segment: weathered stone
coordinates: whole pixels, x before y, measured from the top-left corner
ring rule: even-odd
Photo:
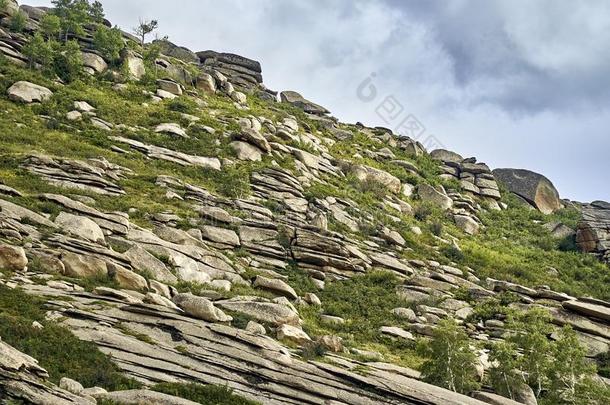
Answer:
[[[287,284],[281,280],[277,279],[272,279],[258,275],[253,283],[253,287],[267,290],[279,295],[281,295],[294,300],[298,298],[298,296],[292,287]]]
[[[342,342],[343,340],[341,337],[332,335],[324,335],[315,340],[317,343],[327,350],[334,353],[340,353],[344,351],[344,347]]]
[[[93,73],[101,73],[107,70],[108,66],[104,59],[98,55],[93,53],[87,52],[82,52],[82,56],[83,64],[85,68],[89,68],[93,70]]]
[[[142,390],[116,391],[99,396],[99,398],[110,402],[122,405],[142,405],[146,404],[157,405],[196,405],[199,403],[188,400],[157,392],[148,390]]]
[[[179,124],[175,123],[163,123],[155,126],[154,132],[159,133],[164,133],[178,136],[184,138],[189,138],[186,132]]]
[[[173,302],[175,303],[189,315],[209,322],[230,322],[232,318],[224,313],[223,311],[215,307],[213,303],[205,298],[196,296],[189,294],[178,294],[173,297]]]
[[[285,324],[298,325],[300,321],[299,316],[294,310],[287,306],[275,303],[245,299],[238,297],[234,299],[216,302],[219,306],[230,311],[240,312],[250,316],[256,320],[277,325]]]
[[[264,335],[266,334],[266,330],[264,326],[259,323],[253,321],[249,321],[245,329],[246,330],[252,333]]]
[[[133,268],[139,271],[145,271],[150,273],[154,279],[164,282],[172,284],[177,282],[177,278],[167,268],[164,263],[158,259],[139,245],[135,245],[124,253],[125,257],[129,259]]]
[[[21,247],[12,246],[7,244],[0,244],[0,269],[14,271],[22,271],[26,269],[28,262],[24,249]]]
[[[209,225],[205,225],[201,227],[201,233],[203,238],[209,240],[213,242],[224,244],[237,247],[241,244],[238,236],[233,230]]]
[[[276,331],[276,335],[278,340],[291,342],[298,344],[303,344],[307,343],[311,341],[311,339],[303,330],[291,325],[285,324],[279,326]]]
[[[466,233],[470,235],[474,235],[478,233],[480,228],[479,223],[469,216],[463,215],[454,215],[454,219],[456,226]]]
[[[453,201],[446,194],[443,190],[439,191],[433,187],[427,184],[420,184],[417,189],[419,197],[423,201],[428,202],[435,205],[444,210],[450,209],[453,205]]]
[[[398,318],[406,320],[410,322],[415,322],[417,321],[417,317],[415,313],[412,309],[408,308],[396,308],[392,310],[392,312]]]
[[[104,234],[101,228],[92,220],[88,218],[71,214],[62,211],[55,219],[55,223],[66,232],[70,233],[78,237],[94,242],[104,244],[105,242]]]
[[[351,167],[351,171],[360,181],[376,183],[387,188],[388,191],[395,194],[399,194],[401,190],[402,185],[399,179],[391,174],[379,169],[363,165],[359,165]]]
[[[138,274],[134,272],[117,265],[111,264],[107,264],[108,274],[117,282],[120,287],[136,291],[145,290],[148,288],[148,284],[145,278]]]
[[[201,73],[197,78],[195,84],[197,89],[201,90],[206,94],[215,94],[217,89],[216,84],[213,77],[209,74],[205,73]]]
[[[26,81],[20,81],[15,83],[10,87],[8,88],[7,93],[10,100],[14,101],[27,103],[38,102],[44,102],[50,99],[53,94],[49,89]]]
[[[459,164],[465,159],[460,155],[451,151],[443,149],[437,149],[430,152],[430,156],[434,159],[439,160],[443,162],[449,162]]]
[[[598,305],[591,303],[579,301],[571,300],[569,301],[565,301],[561,304],[564,308],[577,313],[582,314],[588,317],[596,318],[610,323],[610,303],[608,306]]]
[[[258,148],[265,153],[269,153],[271,151],[271,147],[268,141],[258,132],[252,129],[244,129],[243,131],[237,132],[233,134],[233,139],[240,140],[248,143]]]
[[[230,145],[234,152],[236,156],[239,160],[250,161],[262,161],[262,153],[260,149],[248,143],[240,141],[233,141]]]
[[[60,379],[59,383],[59,387],[68,391],[76,395],[81,394],[84,389],[84,387],[78,382],[69,378],[65,377],[64,377]]]
[[[157,79],[157,87],[162,90],[170,93],[174,95],[179,96],[183,94],[182,86],[178,83],[174,81],[170,80],[163,79],[159,79],[158,81]]]
[[[109,273],[105,262],[95,257],[88,257],[70,252],[64,252],[61,256],[61,260],[65,268],[65,275],[72,277],[83,278],[105,276]]]
[[[139,80],[146,74],[146,70],[144,62],[142,58],[137,54],[131,50],[125,49],[121,54],[123,66],[125,66],[127,70],[129,78],[133,80]]]
[[[316,115],[324,115],[330,113],[327,109],[310,101],[306,99],[298,93],[294,91],[284,91],[280,93],[281,102],[288,103],[308,113]]]
[[[409,332],[404,330],[404,329],[397,327],[382,326],[379,330],[380,333],[394,337],[396,337],[407,340],[415,340],[413,335]]]
[[[550,180],[542,175],[527,170],[517,169],[495,169],[493,174],[497,181],[501,182],[508,190],[524,199],[530,204],[545,214],[549,214],[562,208],[562,204],[558,192]]]

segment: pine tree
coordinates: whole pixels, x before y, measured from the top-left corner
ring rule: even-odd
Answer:
[[[44,35],[48,39],[54,38],[59,39],[59,35],[61,34],[61,22],[58,16],[50,13],[46,13],[40,20],[40,30]]]
[[[32,38],[22,49],[22,53],[27,57],[30,68],[34,68],[39,63],[43,69],[48,69],[52,65],[53,59],[53,50],[48,41],[46,41],[40,33],[36,33]]]
[[[116,62],[120,57],[120,53],[125,45],[121,31],[117,28],[108,28],[102,25],[99,25],[94,34],[93,39],[93,45],[96,50],[100,52],[101,56],[112,63]]]
[[[137,27],[133,29],[134,34],[138,36],[140,39],[141,46],[144,47],[146,34],[147,35],[151,33],[158,28],[158,20],[146,20],[140,19]]]

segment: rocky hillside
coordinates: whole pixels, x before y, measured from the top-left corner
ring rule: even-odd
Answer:
[[[564,201],[548,178],[526,170],[489,168],[484,162],[446,150],[427,151],[419,142],[384,129],[339,122],[327,109],[293,91],[277,92],[264,87],[262,64],[242,56],[214,51],[194,52],[163,39],[142,46],[138,38],[114,28],[92,7],[74,24],[76,1],[57,2],[56,10],[19,5],[13,0],[0,1],[0,401],[4,404],[474,404],[604,404],[609,400],[610,354],[610,203]]]

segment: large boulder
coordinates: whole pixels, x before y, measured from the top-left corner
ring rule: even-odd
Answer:
[[[272,302],[268,302],[257,298],[245,297],[235,297],[235,298],[218,302],[218,306],[230,311],[240,312],[255,319],[255,320],[276,325],[288,324],[293,325],[300,325],[300,320],[299,315],[289,306]]]
[[[83,52],[82,54],[83,64],[85,68],[89,73],[93,74],[97,73],[101,73],[107,70],[108,66],[102,57],[96,54],[88,52]]]
[[[187,314],[195,318],[210,322],[230,322],[232,318],[224,313],[223,311],[215,307],[212,302],[205,298],[189,294],[178,294],[173,297],[173,302],[179,306]]]
[[[4,270],[19,271],[25,270],[28,263],[25,253],[23,248],[10,245],[6,244],[0,244],[0,270]]]
[[[324,115],[330,112],[325,108],[306,99],[300,94],[294,91],[284,91],[280,93],[280,97],[282,102],[290,104],[308,113],[316,115]]]
[[[457,153],[448,150],[442,149],[437,149],[430,152],[430,155],[433,159],[448,163],[446,162],[458,164],[460,163],[465,159]]]
[[[558,192],[550,180],[542,175],[528,170],[504,168],[503,169],[494,169],[493,174],[497,181],[501,183],[511,192],[522,198],[543,213],[548,214],[555,212],[563,207]]]
[[[161,54],[175,58],[187,63],[199,64],[199,59],[197,55],[193,52],[186,48],[175,44],[171,42],[166,39],[156,39],[151,42],[157,46],[158,46]]]
[[[8,96],[10,100],[24,103],[43,102],[51,98],[53,94],[48,88],[25,81],[18,81],[11,86],[7,91]]]
[[[350,168],[351,173],[362,182],[369,182],[378,184],[386,188],[390,193],[398,194],[401,192],[402,186],[401,182],[398,178],[387,172],[379,169],[364,165],[357,165]]]
[[[55,218],[55,223],[66,232],[90,241],[105,244],[105,240],[103,232],[99,225],[89,218],[75,215],[66,212],[62,212]]]
[[[145,75],[146,71],[145,65],[143,59],[139,55],[134,52],[130,50],[125,49],[121,55],[122,61],[127,70],[129,78],[135,80],[139,80]]]
[[[422,201],[430,203],[437,206],[441,209],[446,210],[450,209],[453,205],[452,199],[447,196],[443,188],[439,187],[440,191],[430,185],[426,184],[420,184],[417,189],[419,197]]]
[[[106,276],[108,272],[107,264],[103,261],[97,258],[78,254],[70,252],[64,252],[61,257],[61,260],[65,269],[65,275],[70,277],[83,278]]]
[[[604,260],[610,263],[610,203],[601,201],[597,201],[590,204],[583,206],[581,219],[578,225],[576,236],[576,242],[578,247],[584,252],[597,254]]]
[[[7,2],[6,0],[4,7],[0,7],[0,17],[10,17],[16,14],[19,10],[19,6],[16,0],[8,0]]]
[[[293,288],[289,285],[283,281],[278,279],[271,279],[260,275],[256,277],[253,283],[253,287],[267,290],[275,294],[281,295],[294,300],[298,298],[298,296]]]

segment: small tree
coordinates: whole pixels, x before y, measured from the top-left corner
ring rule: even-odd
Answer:
[[[83,63],[82,54],[78,42],[74,40],[71,40],[58,47],[54,65],[56,74],[64,81],[70,82],[76,79],[82,75],[83,67]]]
[[[158,28],[158,20],[146,20],[140,19],[137,27],[133,29],[134,34],[138,36],[140,39],[141,46],[144,47],[146,35],[150,34]]]
[[[158,72],[158,68],[155,60],[159,57],[160,53],[160,47],[157,43],[153,43],[144,49],[143,55],[143,59],[148,71],[154,71],[154,76],[156,79]]]
[[[490,352],[490,360],[493,366],[489,371],[489,381],[495,392],[508,398],[515,399],[515,391],[521,387],[525,386],[524,376],[518,369],[517,351],[515,345],[509,342],[502,342],[494,345]]]
[[[61,28],[61,22],[58,16],[50,13],[46,13],[40,20],[40,30],[44,35],[48,39],[55,38],[60,40]]]
[[[116,62],[120,57],[120,53],[125,45],[121,31],[117,28],[108,28],[105,26],[99,25],[94,34],[93,39],[93,46],[103,57],[112,63]]]
[[[578,404],[591,403],[594,398],[595,388],[595,384],[592,378],[595,374],[596,370],[594,365],[587,362],[586,357],[586,350],[580,343],[575,332],[567,325],[563,329],[559,338],[553,348],[553,354],[554,360],[550,368],[549,377],[550,382],[548,398],[555,403]]]
[[[89,11],[88,13],[90,18],[93,23],[99,24],[103,24],[105,16],[105,15],[102,4],[98,1],[94,1],[89,7]]]
[[[422,376],[425,381],[446,388],[455,392],[467,393],[478,389],[476,364],[477,359],[474,353],[470,350],[468,336],[452,319],[440,321],[435,330],[432,340],[428,343],[419,346],[420,353],[429,359],[422,365]]]
[[[84,35],[84,30],[83,26],[91,21],[90,10],[91,7],[88,0],[51,0],[54,7],[53,13],[59,17],[61,24],[61,28],[64,36],[64,40],[67,41],[69,34],[80,36]]]
[[[509,322],[509,326],[515,333],[508,339],[523,351],[523,355],[519,359],[518,365],[520,369],[526,377],[527,382],[534,391],[537,398],[540,396],[548,381],[547,377],[552,357],[552,345],[548,338],[553,330],[550,321],[551,321],[549,313],[545,310],[536,308],[521,314]]]
[[[48,69],[52,65],[53,59],[53,50],[50,44],[43,37],[40,33],[36,33],[32,38],[22,49],[22,53],[28,58],[29,66],[30,68],[34,68],[36,64],[40,64],[44,69]]]
[[[11,17],[9,26],[12,31],[17,32],[21,32],[25,29],[28,17],[27,16],[24,12],[20,10]]]

